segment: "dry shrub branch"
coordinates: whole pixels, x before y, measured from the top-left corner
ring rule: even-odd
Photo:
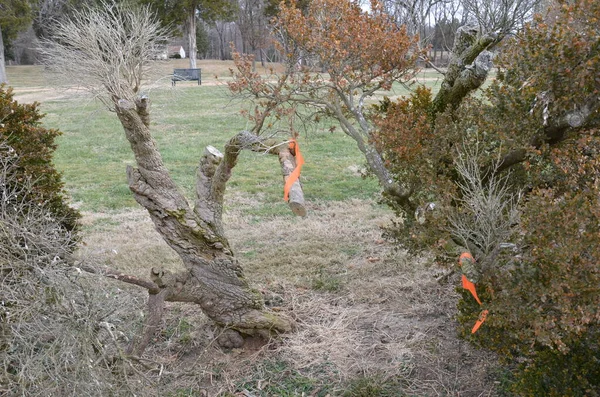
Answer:
[[[45,205],[27,199],[34,182],[18,173],[19,156],[10,146],[0,142],[0,273],[2,289],[0,308],[0,394],[32,396],[54,395],[69,396],[91,396],[117,394],[127,391],[131,392],[141,384],[125,377],[128,360],[122,353],[121,346],[131,336],[127,334],[131,324],[136,322],[135,313],[141,302],[129,294],[102,280],[82,273],[79,269],[69,266],[67,261],[72,245],[72,235]]]
[[[474,282],[479,279],[479,273],[494,271],[493,267],[497,262],[500,251],[507,248],[516,247],[511,241],[519,221],[520,214],[518,209],[520,194],[514,193],[510,183],[510,172],[502,175],[497,174],[499,160],[495,161],[492,167],[486,171],[479,165],[482,157],[480,143],[476,141],[471,145],[464,145],[458,153],[455,159],[456,172],[461,176],[457,183],[460,190],[459,206],[449,216],[450,233],[459,240],[462,246],[468,248],[477,255],[478,260],[477,269],[472,269],[473,273],[466,276]]]

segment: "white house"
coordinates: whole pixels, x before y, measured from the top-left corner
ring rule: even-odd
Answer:
[[[178,56],[181,58],[186,58],[186,53],[183,47],[179,45],[168,45],[162,55],[160,57],[161,59],[165,59],[172,58]]]

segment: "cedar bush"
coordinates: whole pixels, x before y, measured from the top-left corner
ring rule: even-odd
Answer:
[[[472,251],[477,260],[477,270],[472,274],[484,309],[490,310],[487,320],[476,334],[471,335],[471,328],[482,310],[469,293],[461,289],[462,298],[458,306],[462,334],[482,346],[496,351],[515,367],[515,380],[511,391],[524,396],[600,396],[600,182],[600,116],[597,105],[600,86],[600,1],[578,0],[559,4],[545,17],[539,16],[505,44],[497,61],[499,68],[498,77],[481,97],[466,99],[457,110],[439,115],[431,121],[431,106],[423,111],[422,91],[396,103],[385,103],[378,109],[380,119],[377,140],[388,162],[400,177],[402,172],[412,174],[421,203],[434,202],[441,216],[412,228],[402,236],[411,246],[437,249],[438,258],[456,258],[456,251],[447,252],[455,243]],[[492,212],[503,229],[500,233],[489,233],[493,223],[482,224],[481,218],[489,217]],[[472,165],[471,174],[459,170],[460,158]],[[511,155],[520,158],[508,166],[506,161]],[[491,247],[483,247],[483,240],[492,242]],[[481,197],[473,204],[472,196]]]
[[[67,204],[67,199],[60,173],[54,167],[52,163],[52,157],[56,148],[55,139],[61,134],[59,130],[43,128],[41,121],[44,115],[38,109],[39,103],[27,104],[20,104],[14,100],[12,89],[4,85],[0,85],[0,140],[13,149],[19,158],[18,168],[16,172],[21,176],[17,179],[21,182],[29,178],[35,181],[27,195],[26,200],[45,206],[74,237],[78,227],[77,221],[81,215]]]

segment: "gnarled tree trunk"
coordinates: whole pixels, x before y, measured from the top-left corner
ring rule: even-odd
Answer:
[[[129,348],[129,353],[141,355],[159,326],[165,301],[194,303],[200,306],[205,314],[216,323],[227,329],[232,338],[224,343],[231,348],[244,343],[239,333],[264,336],[292,329],[290,321],[265,309],[261,295],[250,288],[238,259],[234,256],[223,230],[222,218],[225,187],[240,152],[247,149],[278,155],[285,180],[295,167],[293,154],[286,143],[268,146],[255,135],[245,131],[234,136],[227,144],[223,155],[216,148],[208,147],[202,156],[198,168],[196,196],[192,207],[169,175],[150,132],[149,103],[147,97],[139,97],[140,87],[149,68],[148,61],[155,58],[164,44],[164,31],[148,7],[137,8],[117,3],[98,8],[90,7],[74,14],[73,18],[59,23],[53,34],[53,38],[43,43],[48,69],[70,76],[77,75],[90,84],[84,85],[117,115],[134,154],[137,166],[126,169],[129,187],[138,203],[146,208],[157,230],[170,247],[181,257],[185,270],[177,274],[166,273],[159,269],[149,269],[148,278],[144,279],[121,273],[113,269],[100,269],[82,265],[83,270],[99,273],[147,289],[149,294],[147,320],[143,333]],[[291,188],[290,205],[295,213],[305,216],[304,201],[300,184],[297,180]]]
[[[433,114],[442,113],[450,106],[454,110],[469,93],[479,88],[485,81],[492,66],[492,54],[488,50],[499,42],[502,37],[495,34],[482,34],[477,26],[465,25],[457,30],[452,50],[452,56],[439,91],[433,102]]]
[[[195,206],[191,207],[171,178],[163,162],[149,131],[148,102],[145,98],[134,102],[123,100],[117,101],[116,111],[137,162],[137,168],[128,167],[127,173],[129,186],[137,202],[147,209],[157,230],[172,249],[178,253],[187,270],[179,274],[166,274],[160,270],[152,269],[150,276],[153,280],[145,285],[149,292],[149,316],[144,334],[130,352],[141,354],[158,326],[164,301],[197,303],[206,315],[216,323],[244,334],[267,336],[271,333],[285,332],[291,329],[290,321],[265,310],[260,294],[250,288],[239,262],[232,252],[222,226],[223,197],[226,184],[240,152],[244,149],[269,152],[280,156],[284,178],[293,170],[289,163],[291,154],[287,145],[267,146],[256,136],[246,131],[239,133],[227,143],[224,154],[209,146],[201,158],[198,169]],[[305,214],[301,187],[297,181],[291,189],[295,192],[289,205],[301,214]],[[229,345],[238,346],[243,340],[237,336]],[[126,281],[123,274],[121,280]]]
[[[192,207],[169,175],[150,132],[148,98],[139,96],[143,79],[150,66],[148,62],[156,57],[164,45],[164,32],[149,7],[137,8],[115,3],[101,8],[88,7],[74,14],[73,18],[59,23],[54,31],[52,39],[45,42],[43,51],[49,69],[68,76],[77,75],[89,85],[83,85],[96,95],[109,109],[114,110],[123,127],[138,166],[127,168],[128,183],[136,201],[147,210],[157,230],[170,247],[177,252],[182,260],[185,270],[177,274],[166,273],[159,269],[149,269],[149,278],[145,279],[121,273],[113,269],[99,269],[82,265],[83,270],[97,273],[148,289],[149,295],[147,320],[143,334],[130,347],[129,352],[140,356],[160,324],[164,301],[195,303],[200,306],[205,314],[216,323],[232,331],[227,333],[232,336],[225,344],[231,347],[239,346],[243,341],[238,333],[264,336],[292,329],[290,321],[265,309],[261,295],[250,287],[224,233],[222,224],[223,198],[226,186],[241,150],[248,149],[278,155],[285,180],[295,167],[293,154],[286,143],[268,146],[252,133],[244,131],[234,136],[227,144],[223,154],[209,146],[202,156],[198,166],[196,197]],[[305,215],[301,185],[296,181],[291,188],[290,205],[295,213]]]

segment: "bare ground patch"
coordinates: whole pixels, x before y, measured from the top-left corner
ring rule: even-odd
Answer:
[[[162,332],[147,354],[148,395],[222,396],[339,395],[363,386],[360,382],[373,382],[396,393],[383,395],[446,396],[495,396],[492,373],[497,366],[493,356],[477,350],[457,337],[454,322],[457,279],[441,286],[434,279],[439,270],[425,258],[414,258],[382,238],[380,227],[390,221],[391,213],[369,201],[354,200],[311,204],[309,217],[304,219],[287,216],[264,218],[246,215],[245,208],[261,204],[259,198],[232,194],[226,216],[226,229],[235,250],[244,263],[247,276],[264,295],[269,306],[297,321],[295,331],[265,345],[251,339],[243,350],[223,351],[215,346],[219,333],[194,306],[170,303]],[[178,260],[154,230],[146,214],[136,208],[125,213],[103,214],[84,214],[86,244],[80,250],[81,257],[102,262],[139,275],[146,275],[150,266],[178,267]]]

